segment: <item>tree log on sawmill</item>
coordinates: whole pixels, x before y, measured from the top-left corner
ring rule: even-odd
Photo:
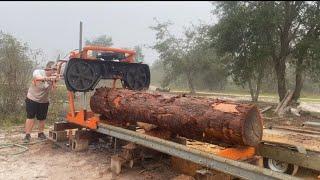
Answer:
[[[166,129],[174,133],[184,137],[197,140],[211,143],[216,142],[221,142],[230,145],[241,145],[256,146],[262,140],[262,120],[258,108],[254,105],[248,104],[244,104],[228,101],[198,97],[175,96],[167,94],[155,94],[139,91],[134,91],[123,89],[99,88],[91,98],[90,103],[91,110],[96,113],[103,115],[106,119],[110,119],[115,121],[132,123],[143,122],[156,125],[160,128]]]

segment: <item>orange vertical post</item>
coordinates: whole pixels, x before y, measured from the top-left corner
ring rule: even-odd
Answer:
[[[74,98],[74,93],[70,91],[68,91],[69,103],[69,109],[72,116],[73,117],[75,117],[75,113]]]

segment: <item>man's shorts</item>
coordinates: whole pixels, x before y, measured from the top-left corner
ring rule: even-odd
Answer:
[[[25,99],[26,106],[27,118],[30,119],[34,119],[36,116],[37,120],[45,120],[47,116],[48,109],[49,103],[39,103],[32,100],[28,98]]]

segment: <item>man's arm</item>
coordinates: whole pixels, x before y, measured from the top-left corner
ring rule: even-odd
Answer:
[[[47,77],[45,76],[45,72],[42,70],[37,69],[37,71],[36,69],[33,73],[33,80],[36,81],[52,81],[56,79],[56,77],[54,76]]]

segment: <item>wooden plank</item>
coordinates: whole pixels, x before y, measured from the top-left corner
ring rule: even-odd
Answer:
[[[258,154],[264,157],[270,158],[276,160],[277,160],[304,167],[315,170],[320,171],[320,154],[316,153],[309,152],[306,154],[300,153],[296,151],[291,150],[288,148],[278,146],[274,144],[269,144],[261,143],[258,148]]]
[[[84,128],[78,125],[63,121],[59,122],[55,122],[54,125],[54,130],[57,131],[61,131],[67,129],[80,129]]]
[[[320,122],[317,122],[307,121],[303,123],[303,126],[310,127],[315,127],[320,129]]]
[[[278,110],[278,115],[281,116],[284,114],[284,110],[287,106],[288,104],[291,100],[293,96],[294,92],[289,92],[288,96],[285,98],[283,103]]]
[[[278,113],[279,109],[282,105],[287,97],[288,97],[290,90],[288,91],[287,92],[284,98],[281,102],[279,102],[274,112],[277,113]]]
[[[298,146],[303,146],[305,149],[317,152],[320,152],[320,135],[310,134],[300,133],[292,131],[287,130],[273,129],[264,129],[263,132],[263,136],[262,140],[265,142],[268,142],[285,144],[293,146],[300,145]]]
[[[284,126],[272,126],[272,129],[281,129],[286,130],[293,131],[306,134],[311,134],[320,135],[320,132],[319,131],[311,130],[303,128],[292,127]]]
[[[271,109],[272,107],[273,106],[268,106],[266,107],[259,112],[263,113]]]

